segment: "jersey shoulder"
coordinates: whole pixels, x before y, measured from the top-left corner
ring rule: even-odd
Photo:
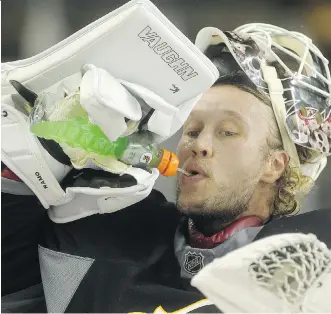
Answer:
[[[278,219],[274,219],[264,226],[255,239],[256,240],[269,236],[282,233],[306,233],[304,234],[312,233],[316,235],[318,239],[326,243],[327,247],[331,247],[331,234],[330,230],[331,222],[331,208],[325,208],[323,209],[315,210],[298,215],[297,216],[285,217]]]

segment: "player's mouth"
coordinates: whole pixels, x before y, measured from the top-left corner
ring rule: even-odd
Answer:
[[[190,175],[188,176],[184,174],[182,174],[180,179],[180,183],[184,185],[188,184],[192,184],[200,181],[204,179],[208,178],[208,176],[206,172],[203,168],[196,164],[191,164],[187,166],[186,165],[185,169]]]

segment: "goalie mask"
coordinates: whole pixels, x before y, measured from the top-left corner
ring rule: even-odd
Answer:
[[[302,34],[288,31],[278,27],[266,24],[248,24],[240,27],[231,32],[223,32],[216,28],[208,27],[201,30],[198,34],[196,40],[196,45],[204,52],[212,46],[217,46],[219,53],[227,52],[233,56],[219,67],[220,77],[229,75],[237,71],[244,72],[251,82],[261,94],[267,96],[271,101],[281,136],[284,148],[289,153],[291,166],[300,167],[301,172],[315,180],[326,165],[326,156],[331,155],[331,100],[330,96],[331,84],[330,73],[327,66],[328,62],[309,38]],[[302,146],[320,153],[320,157],[312,165],[300,165],[299,159],[295,144]],[[291,69],[287,66],[290,61]],[[297,66],[294,70],[292,64]]]

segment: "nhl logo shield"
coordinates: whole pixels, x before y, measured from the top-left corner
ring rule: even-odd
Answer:
[[[184,268],[186,271],[192,275],[194,275],[198,273],[204,266],[203,262],[204,258],[204,256],[200,253],[193,252],[189,252],[185,254]]]

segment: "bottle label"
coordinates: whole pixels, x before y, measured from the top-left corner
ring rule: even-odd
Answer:
[[[138,133],[134,133],[129,136],[129,142],[120,160],[125,163],[131,165],[135,167],[144,168],[153,168],[158,166],[160,162],[160,158],[162,157],[163,151],[159,149],[156,145],[153,144],[153,135],[148,131],[142,131]]]
[[[129,164],[135,167],[140,167],[145,166],[151,163],[153,156],[151,152],[146,150],[146,148],[140,145],[128,145],[128,146],[123,155],[121,159],[124,163]]]
[[[151,163],[153,157],[151,153],[150,152],[146,152],[142,154],[140,158],[140,162],[147,165]]]

